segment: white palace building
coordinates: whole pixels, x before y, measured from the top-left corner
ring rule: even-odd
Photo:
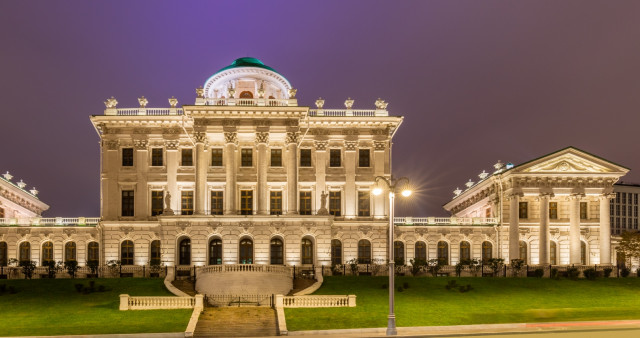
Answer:
[[[170,108],[150,108],[145,97],[139,98],[139,108],[118,108],[115,98],[107,99],[105,113],[89,118],[100,138],[101,217],[97,218],[44,218],[39,215],[49,207],[18,183],[13,184],[9,175],[0,180],[0,261],[4,266],[12,259],[38,262],[76,260],[82,266],[93,260],[102,264],[117,259],[125,266],[200,266],[242,264],[308,267],[334,265],[357,259],[361,263],[387,259],[389,197],[372,195],[376,176],[391,178],[391,142],[404,117],[390,115],[385,101],[378,99],[373,110],[352,109],[353,99],[346,100],[344,109],[325,109],[323,99],[316,100],[316,109],[298,105],[296,91],[285,77],[255,58],[240,58],[211,76],[197,91],[196,103],[179,107],[176,98],[169,99]],[[529,264],[576,265],[610,264],[615,251],[610,223],[614,185],[629,170],[576,148],[569,147],[517,166],[497,164],[493,173],[481,173],[478,182],[468,182],[465,191],[457,190],[453,199],[444,206],[452,217],[395,218],[395,256],[408,263],[412,258],[439,259],[450,266],[464,259],[521,258]]]

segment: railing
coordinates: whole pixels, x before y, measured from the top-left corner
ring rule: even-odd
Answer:
[[[270,294],[243,294],[241,295],[206,295],[206,302],[210,305],[215,307],[254,306],[265,306],[272,307],[274,303],[274,295]]]
[[[213,273],[236,272],[264,272],[268,273],[289,274],[291,273],[291,268],[286,266],[276,265],[252,264],[226,264],[222,265],[212,265],[198,268],[197,273]]]
[[[283,306],[286,308],[308,308],[331,307],[351,307],[356,306],[356,295],[311,295],[309,296],[283,296]]]
[[[75,276],[71,276],[66,269],[62,267],[55,269],[52,278],[60,279],[73,278],[87,278],[91,277],[110,278],[128,277],[147,278],[151,277],[158,278],[165,278],[168,267],[163,267],[159,269],[148,266],[116,266],[110,267],[103,265],[97,267],[94,272],[91,268],[84,266],[78,267]],[[6,279],[25,279],[22,268],[18,266],[0,266],[0,275],[6,275]],[[49,267],[39,266],[33,270],[31,278],[35,279],[44,278],[50,278]]]
[[[194,297],[163,297],[159,296],[141,297],[132,297],[127,294],[120,294],[120,310],[141,310],[164,309],[188,309],[196,307],[203,307],[203,301],[202,303],[203,295],[197,295]]]
[[[105,115],[131,116],[145,115],[148,116],[161,116],[180,115],[184,114],[182,108],[107,108],[105,111]]]
[[[388,116],[388,112],[383,110],[369,110],[347,109],[313,109],[309,111],[309,116],[324,116],[333,117],[348,116],[365,117],[384,116]]]
[[[98,224],[101,218],[97,217],[51,217],[49,218],[35,217],[29,218],[0,218],[0,226],[9,226],[13,225],[20,226],[94,226]]]
[[[289,100],[285,99],[277,99],[243,98],[205,98],[205,105],[224,106],[289,106]]]
[[[478,217],[472,218],[448,217],[394,217],[394,224],[399,225],[489,225],[498,224],[498,218],[482,218]]]

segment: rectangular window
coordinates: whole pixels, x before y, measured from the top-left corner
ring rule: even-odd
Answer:
[[[362,216],[366,217],[370,216],[370,195],[368,191],[358,191],[358,216]]]
[[[625,206],[623,206],[625,205],[621,206],[622,214],[622,216],[627,216],[627,212],[626,212],[627,210]]]
[[[253,165],[252,160],[252,149],[248,148],[243,148],[245,149],[241,149],[241,166],[246,167],[250,167]]]
[[[300,199],[299,214],[302,215],[311,215],[311,192],[309,191],[301,191],[300,194]]]
[[[241,215],[252,215],[253,213],[253,191],[251,190],[241,190]]]
[[[211,148],[212,155],[211,162],[211,166],[215,166],[219,167],[223,166],[223,149],[219,148],[213,148],[212,150]]]
[[[271,149],[271,167],[282,167],[282,150],[280,149]]]
[[[300,167],[311,167],[311,149],[301,149],[300,152]]]
[[[628,193],[628,198],[627,202],[628,204],[632,204],[632,196],[633,198],[632,194],[633,195],[632,193]]]
[[[330,149],[330,167],[341,167],[341,150],[339,149]]]
[[[616,204],[616,214],[615,212],[616,216],[620,216],[620,205],[618,204]]]
[[[181,196],[181,214],[184,215],[193,215],[193,191],[182,191]]]
[[[182,149],[181,154],[181,165],[184,166],[193,166],[193,162],[192,149]]]
[[[588,219],[588,202],[580,202],[580,219]]]
[[[123,190],[122,192],[121,205],[122,209],[121,212],[121,216],[126,217],[134,216],[134,191],[132,190]]]
[[[368,149],[359,149],[359,159],[358,164],[359,162],[359,167],[370,167],[370,150]]]
[[[156,216],[162,214],[163,210],[163,198],[164,192],[162,191],[152,191],[151,194],[151,216]]]
[[[339,191],[330,191],[329,194],[329,213],[334,216],[341,216],[341,192]]]
[[[549,202],[549,219],[558,219],[558,207],[557,202]]]
[[[634,212],[633,216],[635,217],[638,217],[638,207],[637,205],[633,207],[633,212]]]
[[[485,210],[485,218],[491,218],[491,209],[489,208]]]
[[[282,215],[282,192],[280,191],[271,191],[270,194],[270,214],[273,215]]]
[[[519,202],[519,218],[526,219],[528,218],[528,202]]]
[[[626,199],[627,193],[623,192],[621,195],[621,198],[620,203],[626,203]]]
[[[638,194],[634,194],[634,204],[636,204],[637,206],[638,202]]]
[[[211,191],[211,215],[223,215],[223,192],[221,191]]]
[[[133,156],[134,158],[133,152],[134,154],[134,149],[132,148],[123,148],[122,151],[122,166],[133,166],[133,160],[134,162]]]
[[[152,153],[151,166],[163,166],[163,149],[161,148],[152,148]]]

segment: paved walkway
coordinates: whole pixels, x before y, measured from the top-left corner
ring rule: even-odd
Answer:
[[[276,316],[275,312],[272,308],[266,307],[227,307],[221,308],[207,307],[204,312],[200,317],[196,329],[194,333],[194,337],[252,337],[277,336]]]

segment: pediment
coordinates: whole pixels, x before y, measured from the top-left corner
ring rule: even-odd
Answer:
[[[575,174],[584,173],[589,174],[626,173],[628,169],[590,154],[574,148],[567,148],[558,152],[547,155],[522,165],[517,168],[516,172],[523,173],[568,174]]]

